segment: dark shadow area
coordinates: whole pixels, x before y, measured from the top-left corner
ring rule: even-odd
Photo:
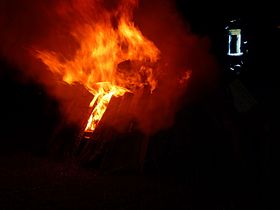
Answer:
[[[0,62],[0,87],[1,103],[0,108],[1,136],[0,147],[1,153],[15,153],[19,151],[27,151],[38,155],[47,154],[48,142],[52,136],[54,128],[58,125],[60,115],[57,102],[54,99],[50,98],[42,86],[33,81],[29,80],[24,74],[11,64],[2,59]]]

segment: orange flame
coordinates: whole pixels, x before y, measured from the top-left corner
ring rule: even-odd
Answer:
[[[63,81],[69,84],[78,83],[82,84],[93,96],[93,98],[89,105],[92,111],[85,129],[86,132],[93,132],[102,118],[112,97],[119,97],[128,92],[133,92],[145,86],[150,86],[151,93],[156,88],[157,82],[154,76],[154,72],[156,69],[156,64],[159,59],[160,53],[154,43],[145,38],[138,28],[134,26],[130,13],[131,5],[135,5],[136,0],[124,0],[123,2],[128,4],[122,4],[118,7],[117,12],[111,12],[105,11],[102,16],[97,20],[89,19],[74,26],[71,34],[78,43],[79,47],[71,58],[67,55],[56,52],[45,50],[36,50],[36,57],[40,59],[52,72],[59,75]],[[117,19],[117,23],[113,23],[113,18]]]

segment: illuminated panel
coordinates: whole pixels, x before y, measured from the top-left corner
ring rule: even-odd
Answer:
[[[243,52],[241,50],[241,29],[230,29],[228,35],[228,53],[226,53],[230,56],[239,56],[243,55]]]

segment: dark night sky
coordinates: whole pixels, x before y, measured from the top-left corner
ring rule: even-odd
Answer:
[[[202,37],[205,36],[209,37],[212,43],[212,53],[214,53],[220,63],[221,71],[221,75],[224,75],[223,66],[224,26],[227,20],[235,16],[241,17],[246,24],[246,29],[250,40],[249,53],[249,66],[246,73],[241,76],[242,81],[249,90],[260,102],[261,106],[259,109],[263,112],[270,108],[269,114],[273,115],[273,111],[277,112],[275,95],[278,91],[277,72],[274,70],[279,67],[278,60],[279,38],[279,29],[276,28],[279,18],[273,4],[250,3],[246,5],[241,1],[228,2],[212,1],[203,2],[182,0],[177,0],[177,7],[185,21],[190,23],[192,31]],[[6,152],[12,152],[15,148],[20,149],[30,149],[34,151],[44,151],[48,141],[59,117],[57,103],[55,100],[51,99],[41,86],[35,82],[27,83],[18,79],[22,77],[14,65],[9,64],[5,59],[1,59],[1,82],[0,86],[1,100],[1,144],[1,149]],[[41,141],[37,141],[38,136],[42,133],[46,133],[43,136]],[[14,125],[13,121],[14,117],[18,119],[18,123]]]
[[[177,0],[177,7],[185,20],[191,24],[192,31],[202,37],[207,35],[212,43],[212,51],[220,62],[221,72],[223,76],[223,61],[224,29],[224,25],[228,18],[235,16],[241,17],[245,21],[250,44],[249,49],[249,66],[246,73],[240,77],[245,85],[260,102],[261,106],[259,109],[263,112],[269,109],[269,114],[273,115],[273,111],[277,111],[277,105],[275,95],[278,91],[277,71],[275,71],[279,66],[278,62],[279,36],[279,29],[276,28],[279,20],[273,4],[264,4],[257,3],[246,5],[241,1],[227,2],[218,3],[218,2],[209,1],[202,3],[197,1]],[[59,117],[57,103],[55,100],[51,99],[41,86],[35,82],[27,83],[18,79],[22,77],[13,64],[9,64],[5,59],[1,59],[1,82],[0,86],[1,100],[0,110],[1,114],[1,149],[6,152],[12,152],[14,148],[23,149],[29,148],[35,151],[44,151],[52,130],[55,126]],[[36,140],[41,133],[45,133],[41,142]],[[18,122],[14,126],[13,119],[18,118]]]
[[[154,140],[148,150],[146,170],[150,173],[163,175],[175,173],[181,179],[187,179],[193,189],[193,200],[203,199],[208,200],[215,196],[221,196],[222,203],[232,199],[236,207],[238,202],[254,202],[259,195],[263,195],[272,170],[275,166],[272,156],[275,152],[273,148],[276,140],[279,135],[277,131],[279,115],[279,87],[277,73],[279,69],[279,51],[280,43],[279,39],[280,31],[277,27],[280,23],[276,5],[268,2],[251,1],[245,5],[243,1],[208,1],[204,2],[185,0],[177,0],[177,7],[185,20],[191,24],[192,31],[202,37],[205,36],[209,37],[212,43],[212,49],[220,65],[220,85],[217,89],[203,93],[197,100],[185,105],[179,112],[174,126],[153,136]],[[46,155],[49,141],[55,128],[59,123],[60,116],[57,102],[48,96],[43,87],[35,82],[22,82],[22,76],[14,65],[2,58],[0,62],[0,157],[20,151],[29,152],[35,155]],[[248,68],[246,72],[238,77],[253,96],[258,102],[257,106],[247,113],[238,113],[233,107],[232,97],[228,95],[228,85],[224,77],[223,60],[224,25],[227,19],[235,16],[240,17],[244,20],[248,34],[249,46]],[[241,200],[236,193],[228,193],[226,188],[228,187],[239,192],[242,185],[246,185]],[[219,190],[208,198],[207,190],[214,186]],[[246,193],[252,193],[246,201]],[[200,190],[205,192],[200,196]],[[17,123],[12,122],[17,119]]]

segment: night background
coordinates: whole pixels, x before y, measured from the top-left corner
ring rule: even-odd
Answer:
[[[0,209],[213,209],[269,209],[273,207],[271,188],[273,186],[272,175],[277,166],[276,144],[279,139],[278,127],[279,115],[279,76],[280,16],[275,4],[257,3],[246,5],[241,1],[213,2],[215,1],[201,2],[190,0],[176,0],[176,7],[184,22],[189,23],[193,33],[200,37],[208,37],[211,43],[210,53],[214,55],[218,64],[218,71],[214,85],[205,84],[205,81],[197,82],[195,74],[191,79],[180,109],[176,114],[175,122],[171,128],[162,130],[151,136],[141,169],[133,166],[127,159],[133,159],[133,143],[142,138],[141,133],[132,133],[125,135],[118,135],[115,140],[122,141],[124,146],[117,147],[114,143],[102,149],[103,153],[93,160],[86,157],[80,158],[79,151],[72,150],[75,139],[75,125],[63,124],[58,102],[47,93],[42,85],[26,78],[14,63],[4,57],[0,58],[0,190]],[[225,27],[232,18],[241,18],[248,43],[248,52],[246,63],[238,76],[228,69],[226,54],[227,41]]]

